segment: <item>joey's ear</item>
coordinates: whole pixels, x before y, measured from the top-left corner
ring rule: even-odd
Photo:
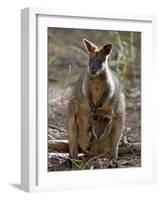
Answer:
[[[91,53],[98,49],[98,47],[94,44],[86,39],[83,39],[83,42],[86,49],[88,53]]]
[[[104,46],[101,48],[101,52],[105,55],[109,55],[112,49],[112,44],[109,43],[109,44],[102,45]]]

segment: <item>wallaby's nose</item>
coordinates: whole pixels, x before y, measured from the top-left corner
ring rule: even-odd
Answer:
[[[92,67],[90,69],[90,73],[94,75],[95,73],[96,75],[96,68]]]

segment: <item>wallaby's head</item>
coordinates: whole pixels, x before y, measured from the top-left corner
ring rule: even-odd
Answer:
[[[107,59],[112,49],[112,44],[105,44],[100,48],[98,47],[94,44],[86,39],[83,39],[83,42],[86,49],[89,54],[89,62],[88,71],[91,76],[96,76],[100,74],[101,72],[105,71],[105,69],[107,66]]]

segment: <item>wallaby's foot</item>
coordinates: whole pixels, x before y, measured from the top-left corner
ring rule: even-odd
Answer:
[[[64,167],[68,169],[72,169],[72,163],[70,159],[68,159],[64,161]]]
[[[117,160],[113,159],[109,161],[109,164],[108,168],[118,168],[119,164]]]
[[[73,170],[78,170],[79,169],[77,163],[77,161],[73,162],[72,161],[71,159],[68,159],[64,161],[64,166],[66,169]]]

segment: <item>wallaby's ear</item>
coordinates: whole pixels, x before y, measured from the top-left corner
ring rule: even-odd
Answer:
[[[105,55],[109,55],[112,49],[112,44],[109,43],[104,45],[103,46],[101,49],[102,53]]]
[[[98,47],[94,44],[86,39],[83,39],[83,42],[86,49],[88,53],[91,53],[98,49]]]

